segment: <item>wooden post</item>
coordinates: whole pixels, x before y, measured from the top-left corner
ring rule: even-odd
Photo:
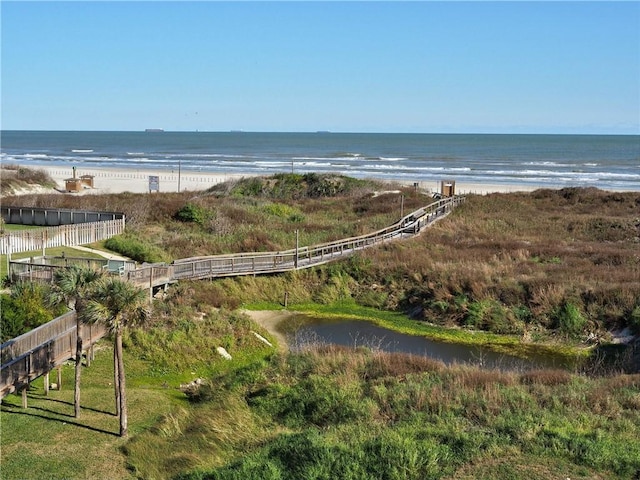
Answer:
[[[57,382],[59,392],[61,390],[62,382],[62,371],[61,366],[58,366],[57,369]]]
[[[45,395],[48,396],[49,394],[49,384],[50,386],[49,379],[49,372],[47,372],[44,376],[44,387]]]
[[[90,367],[92,359],[93,345],[93,343],[90,343],[87,348],[86,353],[86,367]],[[92,341],[92,338],[90,334],[89,341]]]
[[[153,299],[153,271],[154,267],[151,267],[150,270],[149,289],[149,302],[152,303]]]
[[[285,291],[284,296],[284,308],[287,308],[288,304],[288,291]]]
[[[22,388],[21,392],[22,396],[22,408],[26,409],[27,407],[28,409],[27,397],[28,383],[26,386]]]

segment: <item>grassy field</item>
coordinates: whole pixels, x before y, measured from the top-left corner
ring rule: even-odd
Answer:
[[[155,352],[142,361],[139,347],[131,344],[126,357],[130,413],[130,439],[117,438],[118,422],[114,413],[110,345],[104,341],[91,367],[83,370],[82,417],[73,419],[72,364],[63,366],[63,389],[44,395],[41,381],[35,382],[29,393],[29,409],[21,410],[19,397],[12,395],[2,401],[2,477],[7,479],[80,478],[130,479],[211,478],[275,479],[324,478],[389,478],[393,479],[480,478],[514,479],[523,478],[633,478],[640,469],[640,375],[625,375],[591,379],[561,371],[517,373],[490,372],[463,366],[451,367],[423,358],[333,347],[314,348],[294,355],[279,356],[262,349],[225,363],[210,353],[209,363],[219,366],[209,369],[204,385],[186,396],[177,386],[196,376],[195,372],[168,366]],[[174,341],[174,351],[188,348],[186,340]]]
[[[52,256],[59,256],[66,255],[67,257],[86,258],[103,258],[99,254],[82,250],[76,249],[72,247],[57,247],[46,249],[46,254]],[[23,259],[43,255],[41,250],[34,251],[15,253],[11,255],[11,259],[14,260]],[[8,273],[8,266],[7,255],[0,255],[0,278],[5,278]]]
[[[212,312],[209,320],[193,319],[188,312],[183,312],[179,321],[170,328],[148,326],[147,330],[135,332],[126,342],[128,346],[125,353],[128,393],[130,440],[120,439],[118,418],[115,414],[112,349],[109,340],[100,341],[92,366],[83,369],[81,399],[82,411],[79,419],[74,418],[73,393],[74,364],[70,361],[62,366],[62,390],[52,390],[45,396],[43,378],[33,382],[28,393],[28,409],[22,409],[20,396],[12,394],[2,400],[1,415],[2,479],[92,479],[169,478],[167,471],[159,477],[154,472],[165,467],[146,457],[146,471],[137,477],[129,448],[145,435],[153,436],[156,459],[168,454],[166,445],[159,447],[164,440],[163,425],[193,408],[179,387],[196,379],[226,374],[231,375],[252,365],[262,365],[275,350],[261,343],[250,333],[250,329],[269,335],[236,315],[218,315]],[[231,363],[215,353],[215,348],[223,343],[234,357]],[[198,343],[191,341],[191,335],[199,337]],[[49,382],[57,382],[53,371]],[[189,442],[198,440],[190,437]]]

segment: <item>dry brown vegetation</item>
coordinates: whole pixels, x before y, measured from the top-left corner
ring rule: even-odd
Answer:
[[[55,183],[45,170],[23,168],[15,165],[2,165],[0,172],[0,192],[5,195],[18,190],[28,188],[35,186],[54,187]]]
[[[534,192],[469,196],[465,205],[415,239],[365,251],[345,262],[287,278],[290,290],[303,292],[298,300],[328,302],[349,297],[360,304],[387,310],[399,310],[434,323],[522,335],[527,340],[546,338],[549,331],[565,337],[596,342],[609,339],[609,331],[630,327],[640,332],[640,192],[613,193],[592,189],[570,188]],[[320,178],[282,175],[274,179],[251,179],[205,192],[74,196],[38,195],[7,199],[6,204],[124,211],[130,234],[166,252],[168,259],[229,252],[293,249],[296,230],[300,231],[300,245],[311,245],[372,231],[395,222],[400,216],[401,194],[373,194],[386,188],[377,183],[357,182],[349,189],[332,178],[328,186],[337,189],[321,197],[309,185]],[[269,278],[256,282],[247,278],[228,283],[212,292],[224,306],[236,307],[239,292],[244,300],[274,301]],[[429,203],[430,198],[406,187],[402,191],[405,213]],[[178,221],[175,216],[188,205],[196,221]]]

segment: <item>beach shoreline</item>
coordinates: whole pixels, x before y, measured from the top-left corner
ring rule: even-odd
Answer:
[[[123,169],[92,167],[80,167],[75,170],[76,179],[87,175],[91,179],[93,186],[85,186],[80,192],[68,193],[72,195],[93,194],[112,194],[128,192],[135,193],[150,193],[150,177],[157,177],[157,189],[152,192],[172,193],[189,191],[193,192],[206,190],[217,184],[237,179],[260,176],[253,174],[198,172],[193,170],[181,171],[174,169]],[[485,183],[473,183],[456,181],[456,194],[479,194],[521,192],[529,192],[549,186],[540,185]],[[66,181],[73,178],[75,172],[70,168],[64,168],[59,166],[45,167],[24,166],[28,168],[45,171],[56,183],[56,190],[64,194]],[[393,185],[416,186],[423,191],[429,193],[435,193],[440,191],[439,181],[421,181],[413,182],[391,181],[383,179],[376,179]],[[12,193],[15,195],[33,193],[45,193],[52,189],[39,189],[38,191],[28,190]]]

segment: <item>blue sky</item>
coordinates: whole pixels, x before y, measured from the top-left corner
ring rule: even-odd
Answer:
[[[2,129],[89,130],[142,130],[146,128],[211,131],[242,130],[253,131],[420,132],[513,133],[640,133],[640,2],[149,2],[43,2],[1,1],[1,89]]]

